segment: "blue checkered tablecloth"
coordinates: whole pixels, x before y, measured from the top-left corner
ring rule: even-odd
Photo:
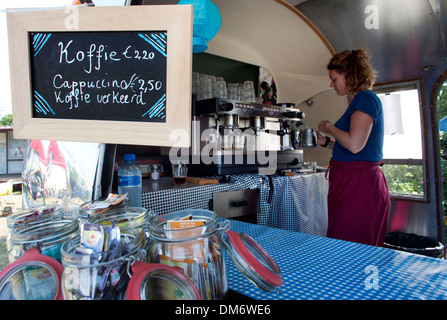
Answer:
[[[298,174],[291,176],[281,176],[277,175],[269,176],[265,176],[264,182],[260,188],[260,210],[258,214],[258,224],[287,230],[294,231],[316,235],[325,236],[327,228],[327,205],[328,183],[324,172],[320,173]]]
[[[244,232],[252,237],[270,254],[280,267],[283,281],[282,293],[275,292],[267,293],[257,288],[238,271],[227,255],[226,260],[229,288],[251,298],[263,300],[334,300],[440,300],[447,299],[447,261],[442,259],[427,257],[389,249],[370,246],[274,228],[230,220],[232,230],[238,232]]]

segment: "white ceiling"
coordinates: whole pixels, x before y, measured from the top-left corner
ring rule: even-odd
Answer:
[[[329,83],[326,65],[332,55],[330,49],[310,26],[301,17],[294,7],[282,1],[264,0],[213,0],[220,10],[222,21],[221,28],[216,36],[209,43],[209,49],[205,52],[264,67],[273,75],[278,89],[278,101],[299,103],[319,92],[328,88]]]

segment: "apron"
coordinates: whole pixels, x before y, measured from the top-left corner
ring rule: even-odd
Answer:
[[[328,224],[327,237],[354,242],[377,246],[383,246],[386,235],[391,201],[386,179],[380,167],[383,162],[371,162],[365,161],[343,162],[331,160],[329,167],[328,218]]]

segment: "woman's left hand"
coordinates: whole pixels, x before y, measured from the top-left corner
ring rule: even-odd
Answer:
[[[318,125],[317,131],[319,132],[326,133],[330,133],[326,130],[326,126],[327,122],[330,122],[327,120],[321,120],[319,124]]]
[[[322,146],[323,145],[326,143],[326,136],[322,135],[318,130],[317,132],[317,144]]]

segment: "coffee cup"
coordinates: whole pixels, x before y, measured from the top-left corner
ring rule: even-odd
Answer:
[[[175,185],[182,185],[186,183],[187,172],[188,170],[188,165],[184,163],[180,162],[176,162],[178,163],[173,163],[171,164],[173,179]]]

